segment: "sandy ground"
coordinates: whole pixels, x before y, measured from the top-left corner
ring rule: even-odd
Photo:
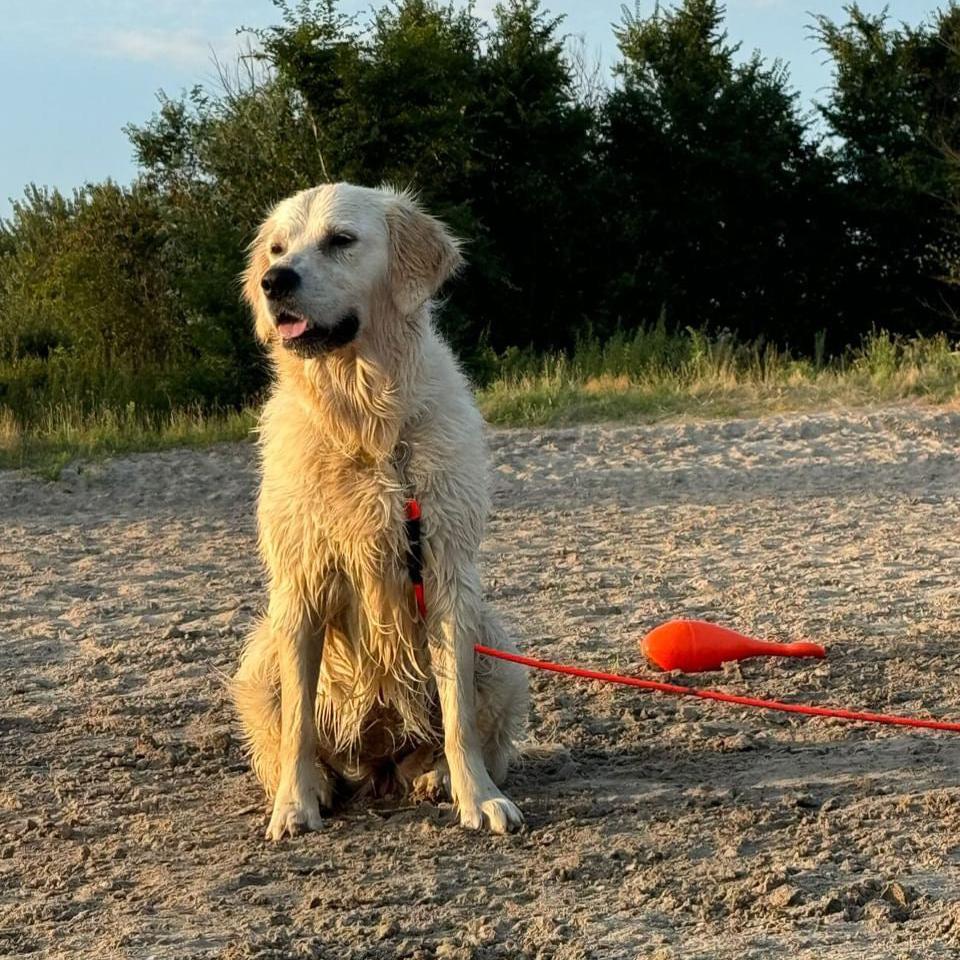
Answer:
[[[254,546],[252,447],[241,445],[139,456],[72,471],[54,485],[9,472],[0,479],[0,955],[99,958],[704,958],[938,958],[960,954],[960,736],[791,718],[534,675],[533,735],[552,750],[515,772],[508,791],[527,813],[527,832],[499,839],[462,832],[448,807],[358,805],[331,819],[325,832],[270,846],[264,839],[266,805],[238,747],[223,684],[264,593]],[[532,653],[593,666],[654,674],[638,662],[637,640],[646,629],[671,616],[708,617],[759,635],[818,638],[829,645],[828,661],[753,661],[699,678],[699,685],[816,703],[960,718],[960,412],[899,407],[869,412],[782,416],[758,420],[492,433],[497,505],[483,553],[488,590]]]

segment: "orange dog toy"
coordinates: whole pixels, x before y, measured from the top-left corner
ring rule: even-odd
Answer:
[[[665,670],[679,670],[689,673],[718,669],[724,662],[760,656],[809,657],[822,658],[826,656],[823,646],[810,642],[777,643],[759,640],[707,622],[695,620],[674,620],[663,624],[648,633],[641,642],[641,651],[646,657]]]

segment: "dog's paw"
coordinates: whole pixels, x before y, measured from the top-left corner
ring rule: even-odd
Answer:
[[[439,803],[450,796],[450,783],[449,774],[444,769],[436,768],[413,779],[411,787],[411,798],[416,801],[424,801],[432,803]]]
[[[514,803],[500,793],[487,799],[476,802],[458,804],[461,824],[468,829],[476,830],[487,829],[496,834],[503,834],[516,831],[523,825],[523,815]]]
[[[294,837],[305,832],[322,830],[323,824],[320,810],[327,810],[332,806],[333,792],[328,776],[314,769],[301,772],[288,784],[277,790],[270,822],[266,832],[266,839],[277,841],[286,836]]]

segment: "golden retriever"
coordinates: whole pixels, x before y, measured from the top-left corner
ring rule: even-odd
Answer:
[[[521,811],[499,790],[527,716],[527,678],[522,668],[476,656],[474,643],[515,650],[484,600],[476,563],[488,502],[484,427],[467,382],[432,321],[431,298],[462,263],[457,243],[408,193],[338,183],[309,189],[282,201],[269,215],[251,246],[243,293],[254,314],[257,337],[268,347],[276,377],[260,423],[262,471],[258,510],[260,548],[269,578],[269,608],[246,644],[232,690],[257,775],[274,803],[266,837],[273,839],[319,828],[338,791],[448,790],[464,826],[504,833],[522,824]],[[419,615],[408,574],[404,503],[411,496],[422,505],[426,618]]]

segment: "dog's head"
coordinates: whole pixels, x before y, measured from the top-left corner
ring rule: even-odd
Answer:
[[[363,337],[373,324],[395,322],[415,314],[462,262],[457,243],[440,222],[422,211],[410,194],[340,183],[308,189],[279,203],[260,228],[251,247],[243,282],[244,296],[254,312],[257,336],[263,342],[275,342],[298,356],[309,358],[337,349]]]

